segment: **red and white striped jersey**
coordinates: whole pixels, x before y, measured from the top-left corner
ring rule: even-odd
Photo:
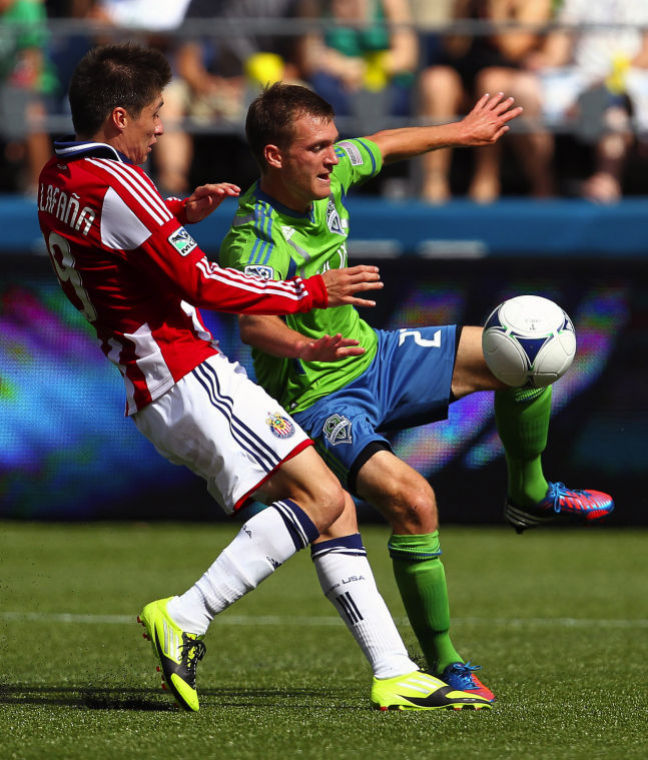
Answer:
[[[92,323],[105,355],[120,369],[126,388],[126,414],[132,414],[167,391],[176,382],[212,354],[218,353],[217,343],[202,321],[198,307],[233,313],[284,314],[327,306],[328,297],[321,277],[275,281],[249,275],[211,263],[182,225],[185,220],[183,202],[177,199],[163,200],[147,175],[109,145],[95,142],[56,142],[55,155],[44,167],[39,178],[38,213],[39,221],[56,274],[69,300]]]

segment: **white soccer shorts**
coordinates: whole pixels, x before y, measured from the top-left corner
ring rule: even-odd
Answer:
[[[209,493],[229,515],[237,510],[282,463],[313,442],[284,409],[259,386],[252,382],[241,365],[230,361],[221,353],[209,358],[184,377],[162,396],[132,416],[137,427],[153,444],[160,454],[174,464],[184,465],[206,480]]]

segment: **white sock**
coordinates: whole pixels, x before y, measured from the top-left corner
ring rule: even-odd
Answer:
[[[221,553],[206,572],[187,592],[171,600],[167,606],[167,611],[174,621],[185,631],[201,635],[206,632],[213,617],[253,589],[298,550],[305,547],[319,535],[317,529],[300,507],[290,500],[283,500],[253,516],[243,525],[235,538]]]
[[[339,613],[368,660],[376,678],[388,678],[406,674],[418,670],[418,666],[409,658],[406,648],[384,601],[378,590],[359,533],[315,544],[310,549],[322,589]]]

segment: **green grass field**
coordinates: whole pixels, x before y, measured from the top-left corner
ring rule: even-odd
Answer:
[[[465,656],[483,665],[482,678],[498,694],[497,706],[490,712],[379,713],[369,708],[370,673],[358,648],[321,593],[307,552],[302,552],[253,593],[214,621],[207,637],[207,655],[197,671],[202,711],[192,715],[178,711],[161,689],[149,646],[134,619],[145,602],[186,589],[208,565],[237,529],[232,525],[49,525],[0,522],[0,747],[2,760],[10,758],[230,758],[354,758],[376,760],[492,758],[648,758],[648,689],[645,666],[648,660],[647,531],[600,529],[531,532],[519,537],[508,529],[448,527],[442,535],[452,603],[454,640]],[[364,526],[365,542],[381,589],[413,654],[419,654],[395,587],[385,547],[387,528]]]

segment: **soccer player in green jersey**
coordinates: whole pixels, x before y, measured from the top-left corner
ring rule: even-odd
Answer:
[[[483,359],[480,327],[450,325],[386,331],[372,329],[352,306],[282,317],[240,316],[241,338],[252,346],[257,380],[288,409],[315,440],[325,460],[349,490],[375,506],[388,520],[392,528],[389,549],[403,602],[431,671],[451,685],[492,700],[495,696],[475,675],[476,666],[464,661],[451,641],[449,604],[438,531],[438,518],[434,492],[427,480],[394,454],[384,432],[445,418],[449,403],[474,391],[495,390],[495,415],[508,466],[508,490],[504,517],[519,530],[565,519],[599,519],[613,510],[612,498],[597,491],[577,491],[545,479],[541,463],[549,425],[551,389],[511,389],[494,378]],[[344,202],[351,186],[378,174],[385,163],[413,157],[441,147],[482,146],[494,143],[509,130],[508,122],[520,113],[510,97],[484,95],[463,120],[447,125],[386,130],[361,138],[339,141],[331,105],[306,88],[278,83],[265,90],[250,106],[246,123],[247,139],[261,170],[261,178],[242,196],[233,224],[221,247],[221,264],[270,278],[306,276],[346,265],[349,216]]]

